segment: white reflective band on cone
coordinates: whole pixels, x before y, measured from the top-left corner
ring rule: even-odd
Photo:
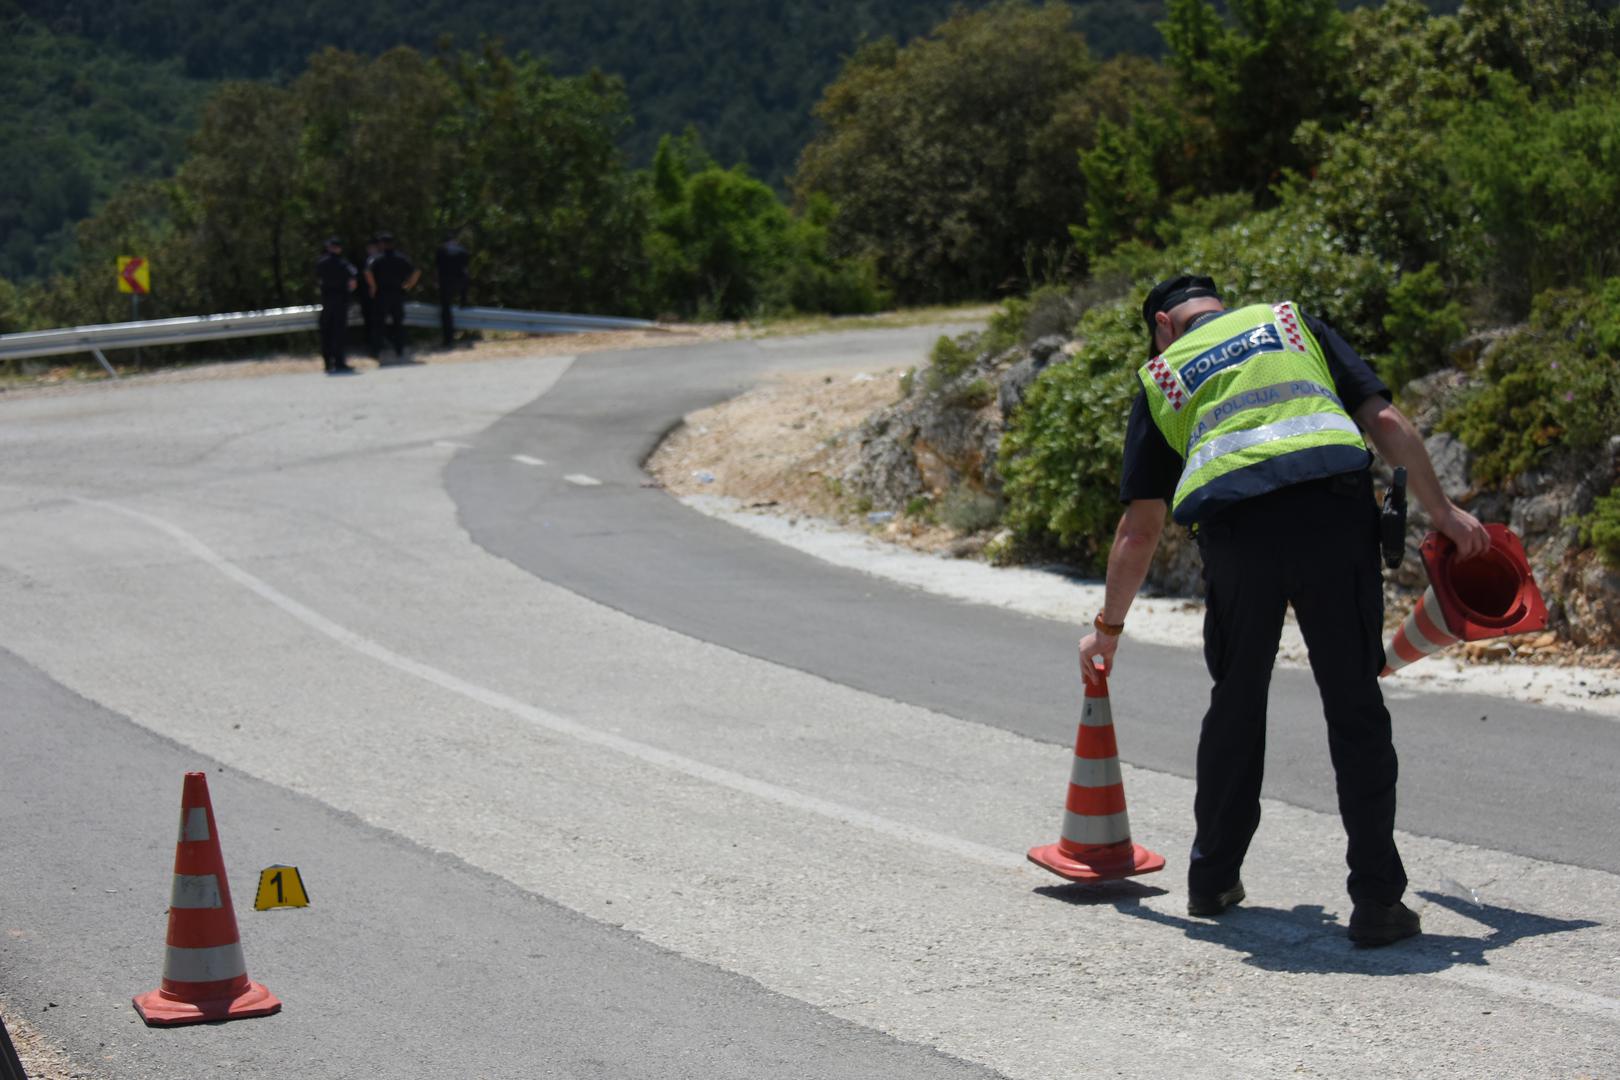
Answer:
[[[1098,727],[1105,726],[1112,726],[1111,711],[1111,706],[1107,697],[1087,698],[1082,711],[1081,724],[1085,726]]]
[[[1122,783],[1122,777],[1118,757],[1111,757],[1103,759],[1081,757],[1076,754],[1073,764],[1070,783],[1075,786],[1095,788],[1112,786]]]
[[[206,808],[198,807],[182,810],[179,834],[179,841],[186,842],[205,841],[210,838]]]
[[[1098,845],[1115,843],[1131,838],[1127,811],[1109,815],[1078,815],[1066,810],[1062,832],[1063,839],[1073,844],[1084,845]]]
[[[239,941],[228,945],[206,948],[187,948],[168,945],[163,978],[173,982],[217,982],[246,975],[245,961]]]
[[[216,909],[222,906],[218,879],[216,875],[184,875],[174,874],[170,908],[187,909]]]

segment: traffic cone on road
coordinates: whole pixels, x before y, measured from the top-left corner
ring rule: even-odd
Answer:
[[[1164,857],[1132,842],[1106,680],[1099,671],[1096,682],[1086,684],[1084,709],[1078,731],[1061,834],[1057,843],[1029,849],[1028,859],[1065,879],[1084,882],[1111,880],[1156,871],[1166,865]]]
[[[166,958],[160,988],[132,998],[135,1008],[148,1025],[165,1026],[263,1016],[279,1012],[282,1003],[264,987],[248,978],[204,772],[185,773],[168,925]]]
[[[1491,545],[1483,554],[1459,563],[1454,543],[1437,532],[1429,533],[1420,548],[1431,585],[1386,646],[1386,662],[1381,678],[1459,641],[1474,641],[1545,629],[1548,615],[1519,538],[1504,525],[1487,524]]]

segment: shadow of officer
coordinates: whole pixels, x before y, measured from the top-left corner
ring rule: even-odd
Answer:
[[[1294,973],[1345,973],[1371,975],[1431,974],[1456,966],[1487,966],[1487,953],[1531,937],[1572,931],[1600,925],[1592,920],[1551,918],[1495,905],[1470,903],[1444,894],[1423,891],[1418,894],[1430,902],[1463,915],[1490,928],[1484,937],[1426,934],[1401,951],[1372,951],[1356,948],[1339,936],[1339,920],[1320,905],[1299,905],[1289,910],[1250,905],[1235,907],[1219,921],[1183,917],[1143,906],[1136,898],[1116,899],[1114,905],[1121,913],[1182,931],[1189,939],[1219,945],[1245,954],[1242,963],[1270,971]]]

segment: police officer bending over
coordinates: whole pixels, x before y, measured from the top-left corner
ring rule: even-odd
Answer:
[[[330,374],[350,374],[355,370],[346,363],[345,346],[350,295],[356,287],[356,268],[343,257],[341,240],[334,236],[327,239],[324,252],[315,262],[315,273],[319,286],[322,306],[319,321],[321,344],[325,373]]]
[[[1397,759],[1377,677],[1383,666],[1379,526],[1364,436],[1390,464],[1407,468],[1412,492],[1465,560],[1485,551],[1490,541],[1481,523],[1444,495],[1418,432],[1392,404],[1389,389],[1332,328],[1285,302],[1225,310],[1211,278],[1185,275],[1155,285],[1142,307],[1152,343],[1127,428],[1120,499],[1126,504],[1109,556],[1103,609],[1078,648],[1083,677],[1110,671],[1131,602],[1145,578],[1169,509],[1176,521],[1196,528],[1206,587],[1205,657],[1214,684],[1197,751],[1196,831],[1188,871],[1188,914],[1213,917],[1245,898],[1239,870],[1259,821],[1268,686],[1287,606],[1293,605],[1321,694],[1347,847],[1350,940],[1360,946],[1382,946],[1420,933],[1419,917],[1400,901],[1408,881],[1394,842]]]

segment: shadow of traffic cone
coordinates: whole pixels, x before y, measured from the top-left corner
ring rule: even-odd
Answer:
[[[1459,641],[1475,641],[1544,629],[1547,624],[1547,611],[1518,537],[1504,525],[1488,524],[1491,546],[1481,555],[1460,562],[1453,542],[1435,531],[1428,534],[1420,548],[1431,584],[1388,644],[1381,678]]]
[[[1085,704],[1078,730],[1061,834],[1057,843],[1029,849],[1028,860],[1066,879],[1084,882],[1111,880],[1161,870],[1166,859],[1132,841],[1105,676],[1098,674],[1096,683],[1086,683]]]
[[[263,1016],[279,1011],[282,1003],[262,985],[252,982],[247,975],[204,772],[185,773],[166,944],[166,954],[161,988],[133,997],[134,1007],[149,1026],[165,1026]]]

